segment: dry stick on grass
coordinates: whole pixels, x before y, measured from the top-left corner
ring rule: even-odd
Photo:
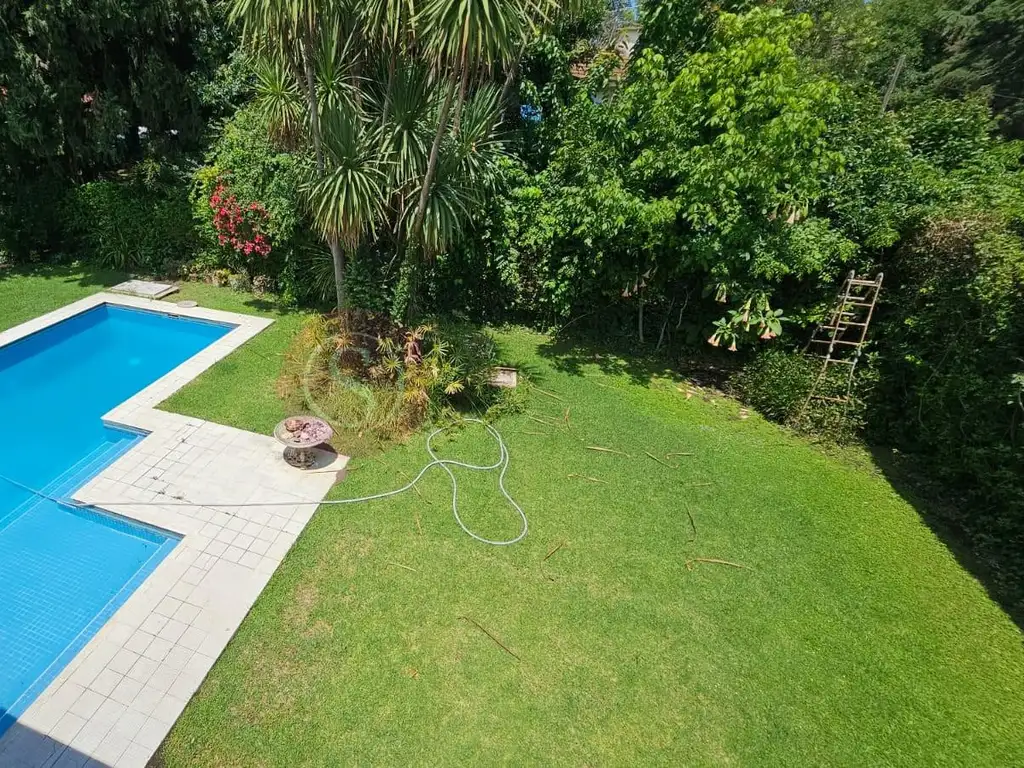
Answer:
[[[614,454],[632,458],[630,454],[618,450],[597,446],[586,446],[586,449],[604,453]]]
[[[548,552],[542,560],[542,563],[546,561],[553,555],[557,552],[566,544],[564,540],[558,544],[558,545]]]
[[[665,454],[665,458],[667,461],[670,457],[679,456],[684,456],[688,457],[696,455],[691,452],[672,452]]]
[[[550,436],[551,433],[538,432],[534,431],[519,431],[520,434],[536,436]]]
[[[673,469],[678,469],[680,465],[673,465],[666,462],[656,457],[655,455],[648,451],[644,451],[645,455],[647,456],[656,462],[668,468]]]
[[[460,616],[459,618],[472,624],[485,634],[502,649],[516,659],[521,661],[521,657],[510,649],[489,631],[475,620],[467,616]]]
[[[706,483],[702,483],[692,484],[682,487],[686,488],[690,488],[709,487],[713,485],[713,483],[708,482]]]
[[[594,477],[586,476],[579,474],[574,473],[566,476],[571,479],[581,479],[586,480],[590,482],[602,484],[608,484],[607,481]]]
[[[564,402],[564,399],[554,393],[545,390],[538,387],[534,386],[534,390],[546,396],[554,399],[561,402]]]
[[[558,422],[546,420],[529,414],[527,414],[527,417],[532,420],[543,425],[553,427],[558,427]]]
[[[392,561],[385,561],[387,564],[395,566],[415,573],[417,570],[411,567]]]
[[[693,517],[689,510],[686,511],[691,526],[693,535],[690,541],[692,542],[696,540],[697,536],[697,531]]]
[[[719,564],[742,569],[753,570],[750,566],[730,561],[714,558],[694,558],[686,560],[686,566],[688,570],[692,571],[695,563],[701,562],[706,563]]]
[[[572,425],[570,419],[570,408],[567,407],[563,415],[563,421],[567,430],[574,438],[580,442],[584,442],[583,438],[578,434]]]
[[[417,486],[413,484],[412,488],[423,501],[428,504],[433,504],[429,500],[425,498]],[[400,470],[396,470],[396,472],[403,481],[407,481],[408,476]]]

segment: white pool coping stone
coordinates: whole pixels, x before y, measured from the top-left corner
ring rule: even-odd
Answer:
[[[283,462],[281,445],[270,437],[154,409],[157,404],[270,325],[269,319],[101,292],[0,333],[0,347],[104,303],[235,325],[231,331],[104,416],[106,422],[150,433],[73,495],[80,501],[177,502],[176,496],[212,506],[118,506],[115,513],[180,535],[182,540],[0,739],[0,764],[6,768],[142,768],[154,754],[334,482],[348,458],[323,453],[326,471],[304,472]],[[217,507],[232,502],[262,503],[285,502],[285,506]]]

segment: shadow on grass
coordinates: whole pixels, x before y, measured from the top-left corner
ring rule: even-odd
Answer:
[[[297,314],[306,311],[294,306],[287,305],[279,301],[274,296],[264,297],[257,297],[253,296],[241,302],[243,305],[261,313],[271,313],[279,315],[288,315]]]
[[[689,381],[699,386],[725,389],[729,377],[738,367],[734,356],[714,350],[709,352],[680,349],[654,351],[650,344],[647,348],[621,340],[598,340],[582,334],[559,336],[543,343],[538,348],[541,355],[550,360],[556,369],[571,375],[582,376],[588,366],[595,366],[603,373],[615,376],[628,376],[632,383],[647,387],[654,376],[680,381]]]
[[[963,503],[950,496],[950,491],[930,480],[927,468],[913,459],[883,447],[869,447],[871,458],[860,467],[863,471],[878,471],[895,491],[915,509],[921,519],[943,543],[962,567],[975,577],[990,596],[1020,629],[1024,632],[1024,584],[1014,574],[1020,572],[1019,561],[1022,555],[1005,548],[1000,551],[994,547],[982,557],[972,545],[965,531],[957,524],[957,507]],[[569,336],[549,340],[539,346],[540,354],[549,359],[557,370],[581,377],[594,368],[606,374],[627,377],[636,385],[649,386],[652,376],[689,381],[699,386],[727,389],[727,381],[742,361],[728,353],[717,350],[681,352],[677,350],[656,355],[652,351],[627,347],[620,342],[603,342],[584,336]]]
[[[1001,558],[996,552],[985,558],[980,557],[972,546],[969,536],[955,521],[957,517],[956,508],[967,502],[952,498],[942,488],[928,477],[927,468],[917,459],[893,452],[890,448],[875,446],[870,449],[874,463],[891,487],[909,504],[915,509],[922,520],[942,542],[958,561],[985,589],[992,600],[998,604],[1023,633],[1024,631],[1024,584],[1005,575],[1019,572],[1020,552],[1016,553],[1017,562],[1011,562],[1012,552],[1003,549]]]
[[[35,277],[76,284],[83,288],[103,288],[112,286],[127,279],[127,273],[82,263],[59,264],[41,262],[32,264],[23,264],[0,266],[0,281],[16,277]]]

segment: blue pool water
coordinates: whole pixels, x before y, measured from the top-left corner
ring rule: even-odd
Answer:
[[[0,474],[59,498],[66,497],[128,449],[142,435],[104,425],[101,416],[228,332],[232,327],[103,304],[0,349]],[[120,518],[48,502],[4,480],[0,484],[0,734],[16,719],[167,554],[177,541],[173,536]]]

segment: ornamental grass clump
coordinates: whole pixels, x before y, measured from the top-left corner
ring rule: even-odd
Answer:
[[[419,428],[425,421],[449,418],[459,410],[477,409],[491,405],[496,396],[489,383],[498,356],[491,337],[470,325],[425,324],[407,328],[386,317],[358,310],[312,317],[300,331],[287,352],[277,389],[293,409],[308,411],[321,416],[339,431],[347,430],[383,441],[400,439]]]

